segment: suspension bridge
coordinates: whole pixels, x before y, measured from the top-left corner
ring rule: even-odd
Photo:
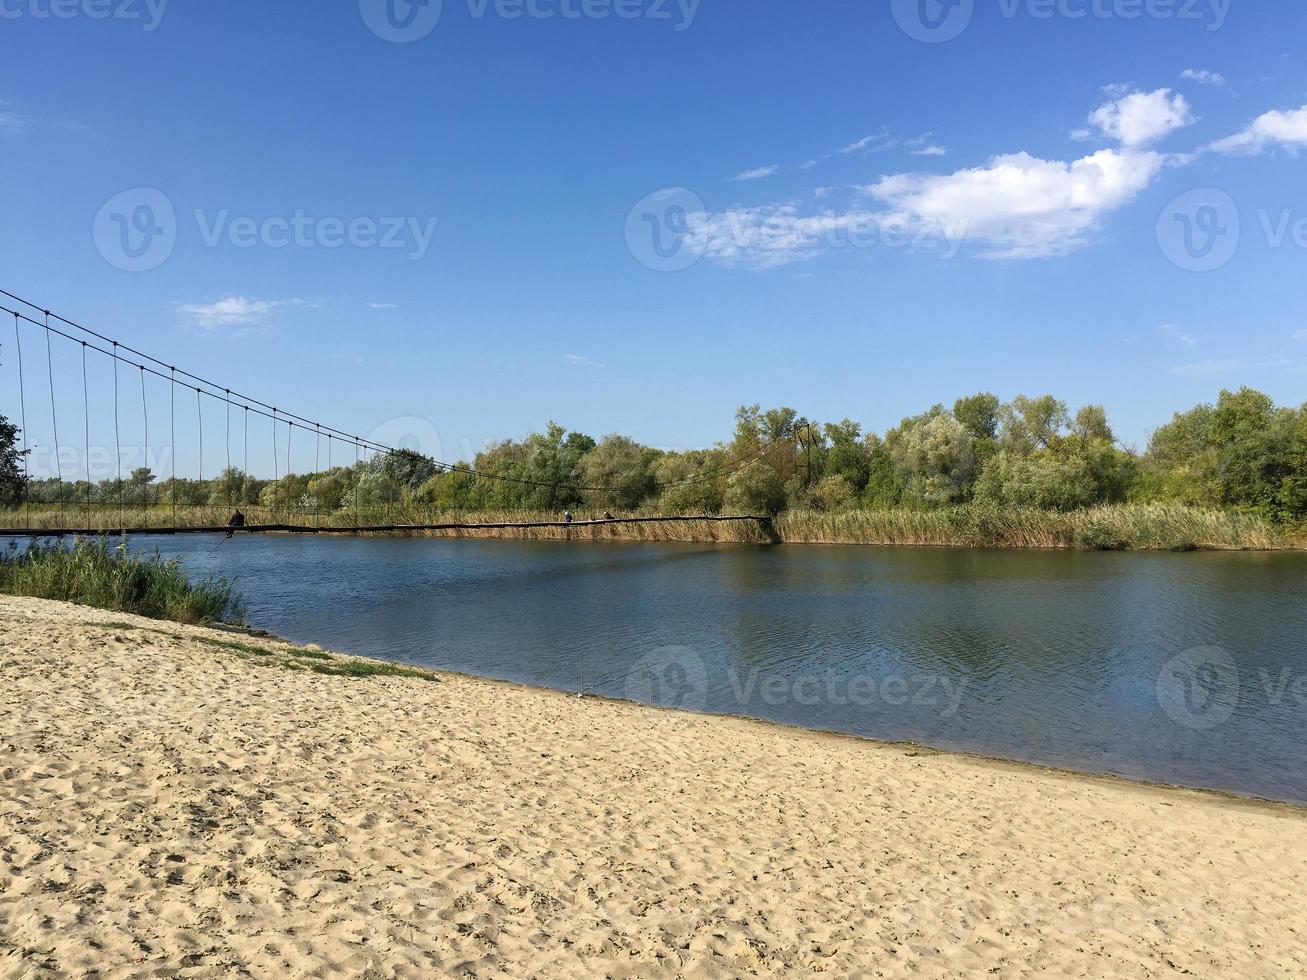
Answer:
[[[0,314],[13,320],[13,364],[17,382],[17,447],[22,469],[19,499],[2,511],[0,537],[118,534],[209,534],[230,532],[230,525],[213,521],[223,512],[249,506],[238,489],[251,474],[251,440],[268,442],[274,484],[294,475],[320,474],[389,456],[430,459],[307,417],[208,378],[65,317],[5,289],[0,289]],[[533,528],[590,529],[611,526],[683,522],[752,523],[770,534],[770,518],[754,515],[717,515],[618,517],[572,520],[421,521],[396,519],[393,507],[384,508],[384,521],[356,504],[333,509],[287,501],[279,506],[251,508],[272,512],[270,520],[247,522],[237,533],[354,534],[515,531]],[[633,487],[553,482],[481,470],[463,463],[428,460],[437,472],[575,494],[623,494]],[[723,479],[787,440],[775,440],[745,455],[678,480],[647,483],[641,488],[653,492]],[[36,448],[50,453],[39,501],[31,461]],[[216,489],[201,503],[178,499],[188,484],[203,489],[207,479]],[[39,415],[48,426],[48,445],[30,445],[30,427]],[[183,444],[194,448],[193,473],[178,473],[178,460]],[[167,481],[156,489],[148,485],[165,474],[153,472],[159,460],[167,461]],[[137,444],[125,456],[123,438],[129,428]],[[222,435],[221,448],[212,445],[215,425]],[[215,457],[224,465],[205,471]],[[206,424],[212,441],[206,455]],[[104,444],[111,424],[112,447]],[[310,445],[314,466],[306,466]],[[300,467],[292,447],[299,445]],[[106,464],[96,472],[97,457]]]

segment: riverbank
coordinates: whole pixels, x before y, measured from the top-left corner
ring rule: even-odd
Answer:
[[[243,509],[250,525],[290,524],[343,531],[385,525],[496,525],[387,532],[438,537],[561,540],[664,541],[694,543],[863,544],[889,546],[940,546],[1021,549],[1174,551],[1203,550],[1307,550],[1307,534],[1281,529],[1252,514],[1156,504],[1108,506],[1068,512],[962,506],[925,510],[904,509],[783,512],[770,521],[725,521],[709,516],[671,519],[661,515],[623,515],[655,519],[604,521],[599,513],[577,512],[575,524],[563,526],[558,513],[531,511],[463,512],[414,507],[323,515],[253,507]],[[74,527],[113,531],[124,528],[219,527],[225,525],[231,509],[218,507],[123,509],[104,507],[81,510],[71,507],[0,512],[0,527],[45,529]]]
[[[0,973],[42,976],[97,969],[107,976],[150,972],[429,975],[460,970],[521,975],[731,975],[811,970],[909,975],[1302,975],[1307,969],[1299,896],[1307,873],[1303,810],[793,730],[741,719],[697,716],[450,675],[369,677],[317,672],[310,665],[355,663],[273,642],[34,599],[0,598],[0,649],[7,682],[0,696],[0,762],[7,790],[0,802]]]

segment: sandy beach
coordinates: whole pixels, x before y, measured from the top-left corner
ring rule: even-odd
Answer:
[[[307,669],[337,661],[292,654],[281,644],[39,600],[0,598],[0,775],[0,973],[7,977],[263,976],[736,976],[797,971],[860,976],[1307,976],[1307,814],[1298,809],[799,731],[749,721],[699,716],[461,677],[348,677]]]

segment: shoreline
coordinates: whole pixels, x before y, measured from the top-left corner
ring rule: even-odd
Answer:
[[[1302,528],[1279,527],[1249,513],[1160,504],[1128,504],[1062,512],[1025,509],[994,510],[967,504],[931,510],[896,509],[825,512],[790,510],[771,517],[714,514],[678,516],[629,514],[608,520],[582,509],[573,523],[562,522],[560,513],[533,511],[450,511],[416,507],[327,515],[247,506],[246,524],[265,527],[269,533],[411,536],[442,538],[766,544],[814,544],[1024,550],[1168,552],[1198,551],[1307,552],[1307,532]],[[125,527],[136,533],[222,533],[232,509],[198,506],[176,512],[166,509],[39,510],[35,515],[11,510],[0,515],[0,534],[13,536],[73,530],[80,514],[97,533],[118,534]]]
[[[0,648],[12,682],[0,694],[0,762],[9,792],[0,801],[0,964],[36,976],[79,971],[338,972],[415,976],[454,972],[641,976],[779,974],[801,969],[855,973],[873,963],[888,976],[1066,973],[1112,977],[1187,970],[1202,976],[1307,972],[1307,945],[1298,926],[1307,811],[1299,806],[784,726],[766,720],[661,709],[448,672],[358,677],[316,673],[308,666],[333,654],[246,635],[234,650],[215,638],[233,634],[41,600],[0,597]]]
[[[1191,785],[1097,770],[1075,768],[914,741],[885,739],[832,729],[809,727],[741,713],[701,711],[647,703],[588,691],[581,693],[565,689],[439,667],[433,667],[339,651],[334,652],[354,660],[398,665],[442,677],[503,686],[527,692],[539,692],[579,700],[595,700],[699,718],[717,718],[758,725],[797,735],[813,735],[865,744],[891,750],[900,749],[919,750],[921,755],[943,755],[980,764],[1036,771],[1052,776],[1122,784],[1150,789],[1208,796],[1225,801],[1287,809],[1307,817],[1307,801],[1285,800],[1216,787]],[[236,633],[291,647],[297,646],[294,641],[256,627],[227,624],[210,624],[187,628]]]

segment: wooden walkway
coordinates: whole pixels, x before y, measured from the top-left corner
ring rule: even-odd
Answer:
[[[240,533],[342,534],[393,533],[466,530],[470,531],[545,528],[571,529],[610,525],[679,522],[756,522],[769,529],[771,518],[756,515],[734,516],[671,516],[559,521],[483,523],[402,524],[361,526],[343,525],[326,525],[322,526],[283,524],[248,525],[234,530],[224,525],[163,527],[83,528],[0,528],[0,537],[53,537],[140,534],[172,535],[179,534],[225,534],[230,530]]]

